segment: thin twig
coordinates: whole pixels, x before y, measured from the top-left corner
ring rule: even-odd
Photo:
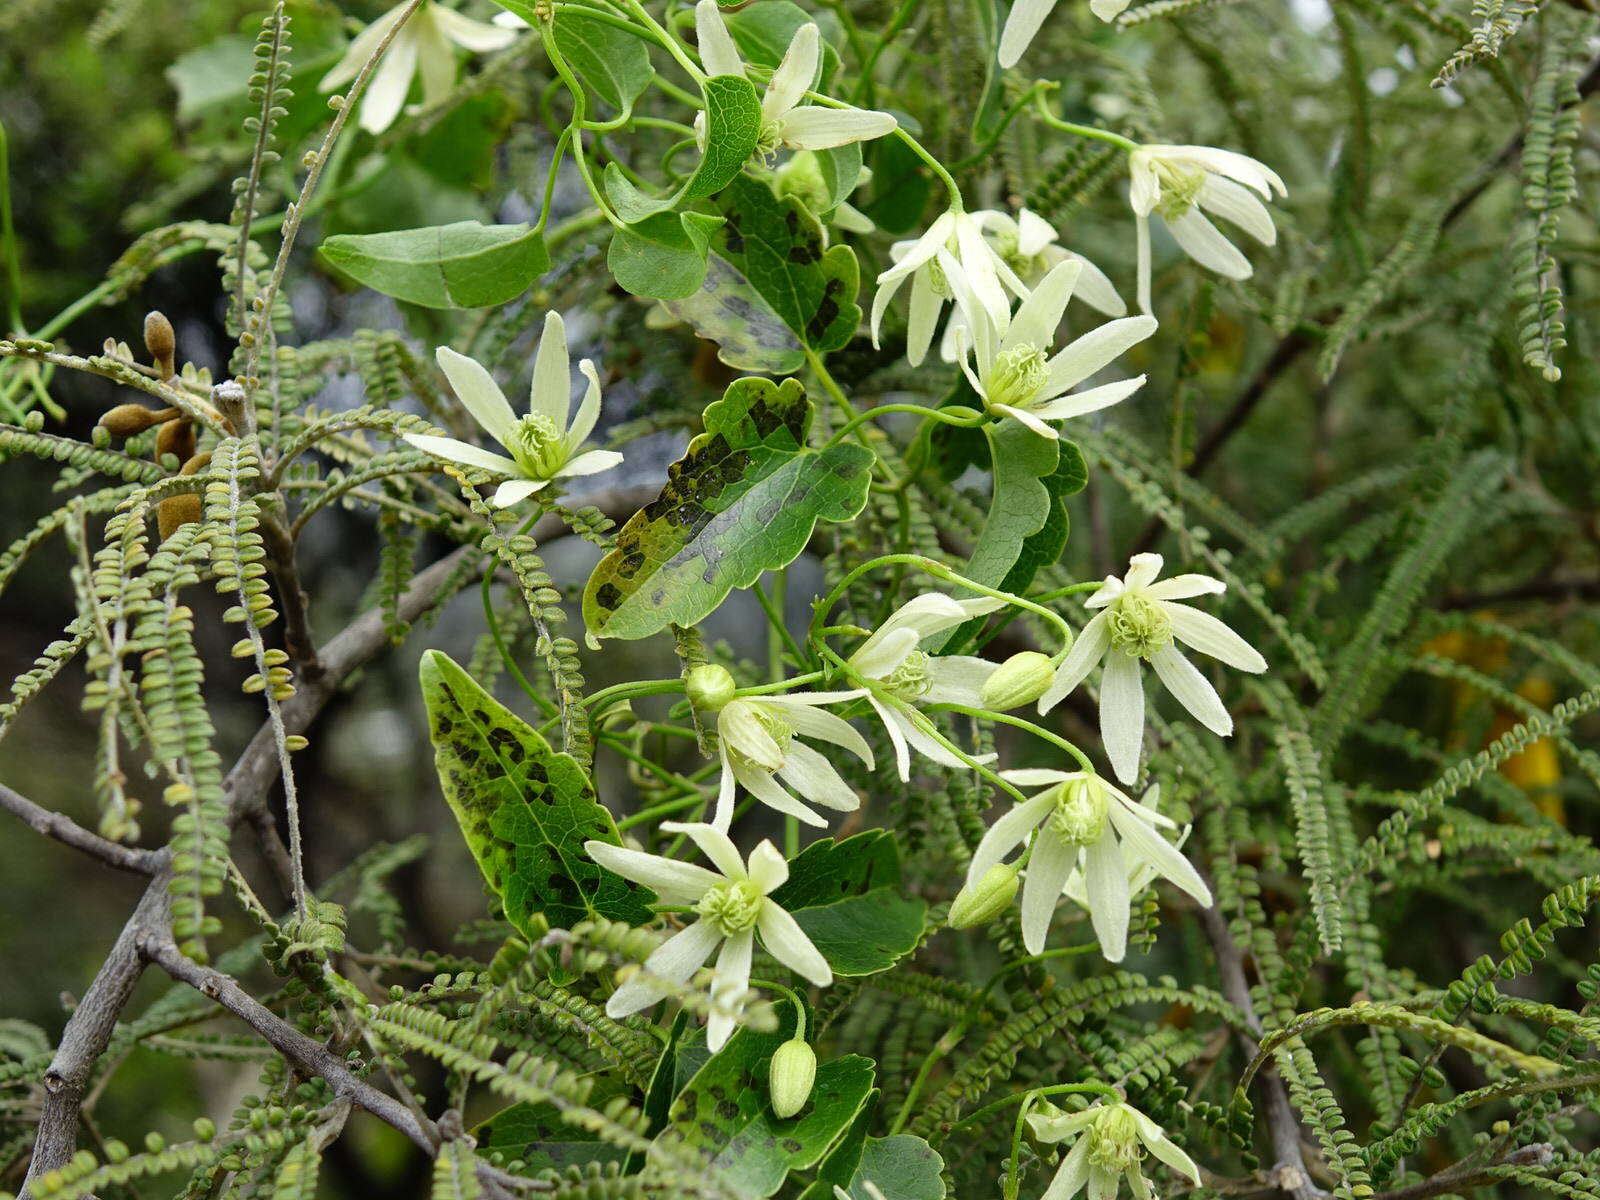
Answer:
[[[161,866],[158,853],[148,850],[120,845],[84,828],[65,815],[46,809],[0,783],[0,806],[20,818],[36,831],[75,849],[82,851],[117,869],[145,875],[152,875]]]

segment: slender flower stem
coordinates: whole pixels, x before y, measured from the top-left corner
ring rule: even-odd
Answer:
[[[1025,730],[1067,752],[1075,759],[1085,771],[1093,772],[1095,768],[1089,758],[1078,748],[1069,741],[1029,720],[1006,713],[974,708],[957,704],[939,704],[930,707],[951,711],[978,718],[992,720]]]
[[[920,415],[928,420],[959,427],[969,428],[979,426],[987,419],[985,415],[964,406],[950,406],[942,408],[935,408],[909,403],[892,403],[875,407],[858,414],[852,418],[833,435],[828,444],[832,445],[842,440],[860,426],[879,416],[897,413],[910,413]]]
[[[25,333],[21,303],[21,275],[14,228],[9,175],[8,141],[4,124],[0,121],[0,265],[3,269],[7,298],[5,311],[9,329],[19,334]]]
[[[585,706],[595,708],[594,716],[598,717],[605,707],[620,700],[646,696],[682,693],[685,685],[682,678],[637,681],[613,685],[591,694],[583,702]]]
[[[1075,1093],[1097,1093],[1113,1099],[1121,1099],[1123,1094],[1111,1085],[1096,1083],[1075,1083],[1049,1086],[1018,1093],[987,1105],[952,1125],[948,1133],[952,1134],[957,1130],[976,1123],[995,1112],[1003,1109],[1011,1104],[1026,1101],[1031,1102],[1051,1095]]]
[[[1044,94],[1038,94],[1035,114],[1050,128],[1113,145],[1129,153],[1139,149],[1139,143],[1119,134],[1106,130],[1065,121],[1056,116],[1050,109]]]

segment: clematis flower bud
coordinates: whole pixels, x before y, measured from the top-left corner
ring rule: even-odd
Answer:
[[[777,1116],[785,1119],[795,1115],[806,1105],[813,1087],[817,1066],[815,1053],[807,1042],[798,1037],[784,1043],[771,1057],[769,1072],[769,1088],[772,1107]]]
[[[688,697],[695,708],[705,712],[718,712],[732,700],[736,691],[736,684],[731,674],[719,665],[707,664],[693,668],[686,677],[685,686]]]
[[[1049,656],[1035,651],[1022,651],[1011,656],[985,681],[980,692],[981,706],[994,711],[1005,711],[1033,703],[1048,689],[1054,678],[1054,668]]]
[[[992,921],[1011,905],[1019,889],[1019,871],[1015,864],[998,864],[989,868],[975,884],[963,887],[951,907],[947,920],[949,927],[957,929],[967,929]]]

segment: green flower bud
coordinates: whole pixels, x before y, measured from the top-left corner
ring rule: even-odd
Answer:
[[[708,664],[693,668],[686,677],[685,686],[689,700],[698,711],[719,712],[733,698],[736,691],[736,684],[731,674],[720,665]]]
[[[974,886],[964,887],[958,894],[948,914],[947,923],[951,928],[966,929],[992,921],[1012,904],[1019,887],[1019,871],[1015,864],[997,864],[987,870]]]
[[[1013,655],[998,667],[983,684],[980,694],[980,706],[995,711],[1005,711],[1029,704],[1039,699],[1051,684],[1055,673],[1050,657],[1037,651],[1023,651]]]
[[[791,1118],[806,1105],[812,1090],[816,1071],[816,1055],[808,1043],[797,1038],[784,1043],[773,1055],[770,1061],[769,1088],[773,1111],[780,1118]]]

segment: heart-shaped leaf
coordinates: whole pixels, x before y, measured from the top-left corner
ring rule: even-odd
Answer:
[[[345,234],[327,238],[318,249],[323,260],[359,283],[400,300],[436,309],[487,307],[504,303],[521,294],[549,268],[549,257],[541,234],[525,224],[485,226],[475,221],[462,221],[444,225],[369,234]]]
[[[709,240],[712,232],[721,224],[722,218],[699,213],[676,213],[663,211],[615,232],[608,248],[608,266],[619,285],[634,295],[658,299],[676,299],[690,296],[700,287],[707,273]]]
[[[572,756],[553,750],[538,732],[492,697],[449,657],[432,649],[423,656],[420,673],[438,771],[445,796],[488,883],[501,898],[508,921],[527,935],[532,917],[541,913],[552,927],[567,928],[581,920],[602,917],[638,925],[649,921],[654,894],[597,865],[582,847],[587,839],[621,844],[612,816],[598,801],[587,773]]]
[[[813,410],[799,381],[737,380],[705,412],[705,431],[691,441],[682,459],[670,466],[663,494],[631,518],[617,534],[615,548],[597,565],[586,586],[582,608],[591,637],[641,638],[675,624],[694,624],[715,609],[731,589],[749,586],[762,572],[785,566],[802,552],[817,521],[845,521],[854,518],[865,504],[874,455],[856,444],[838,443],[819,450],[806,445]]]

